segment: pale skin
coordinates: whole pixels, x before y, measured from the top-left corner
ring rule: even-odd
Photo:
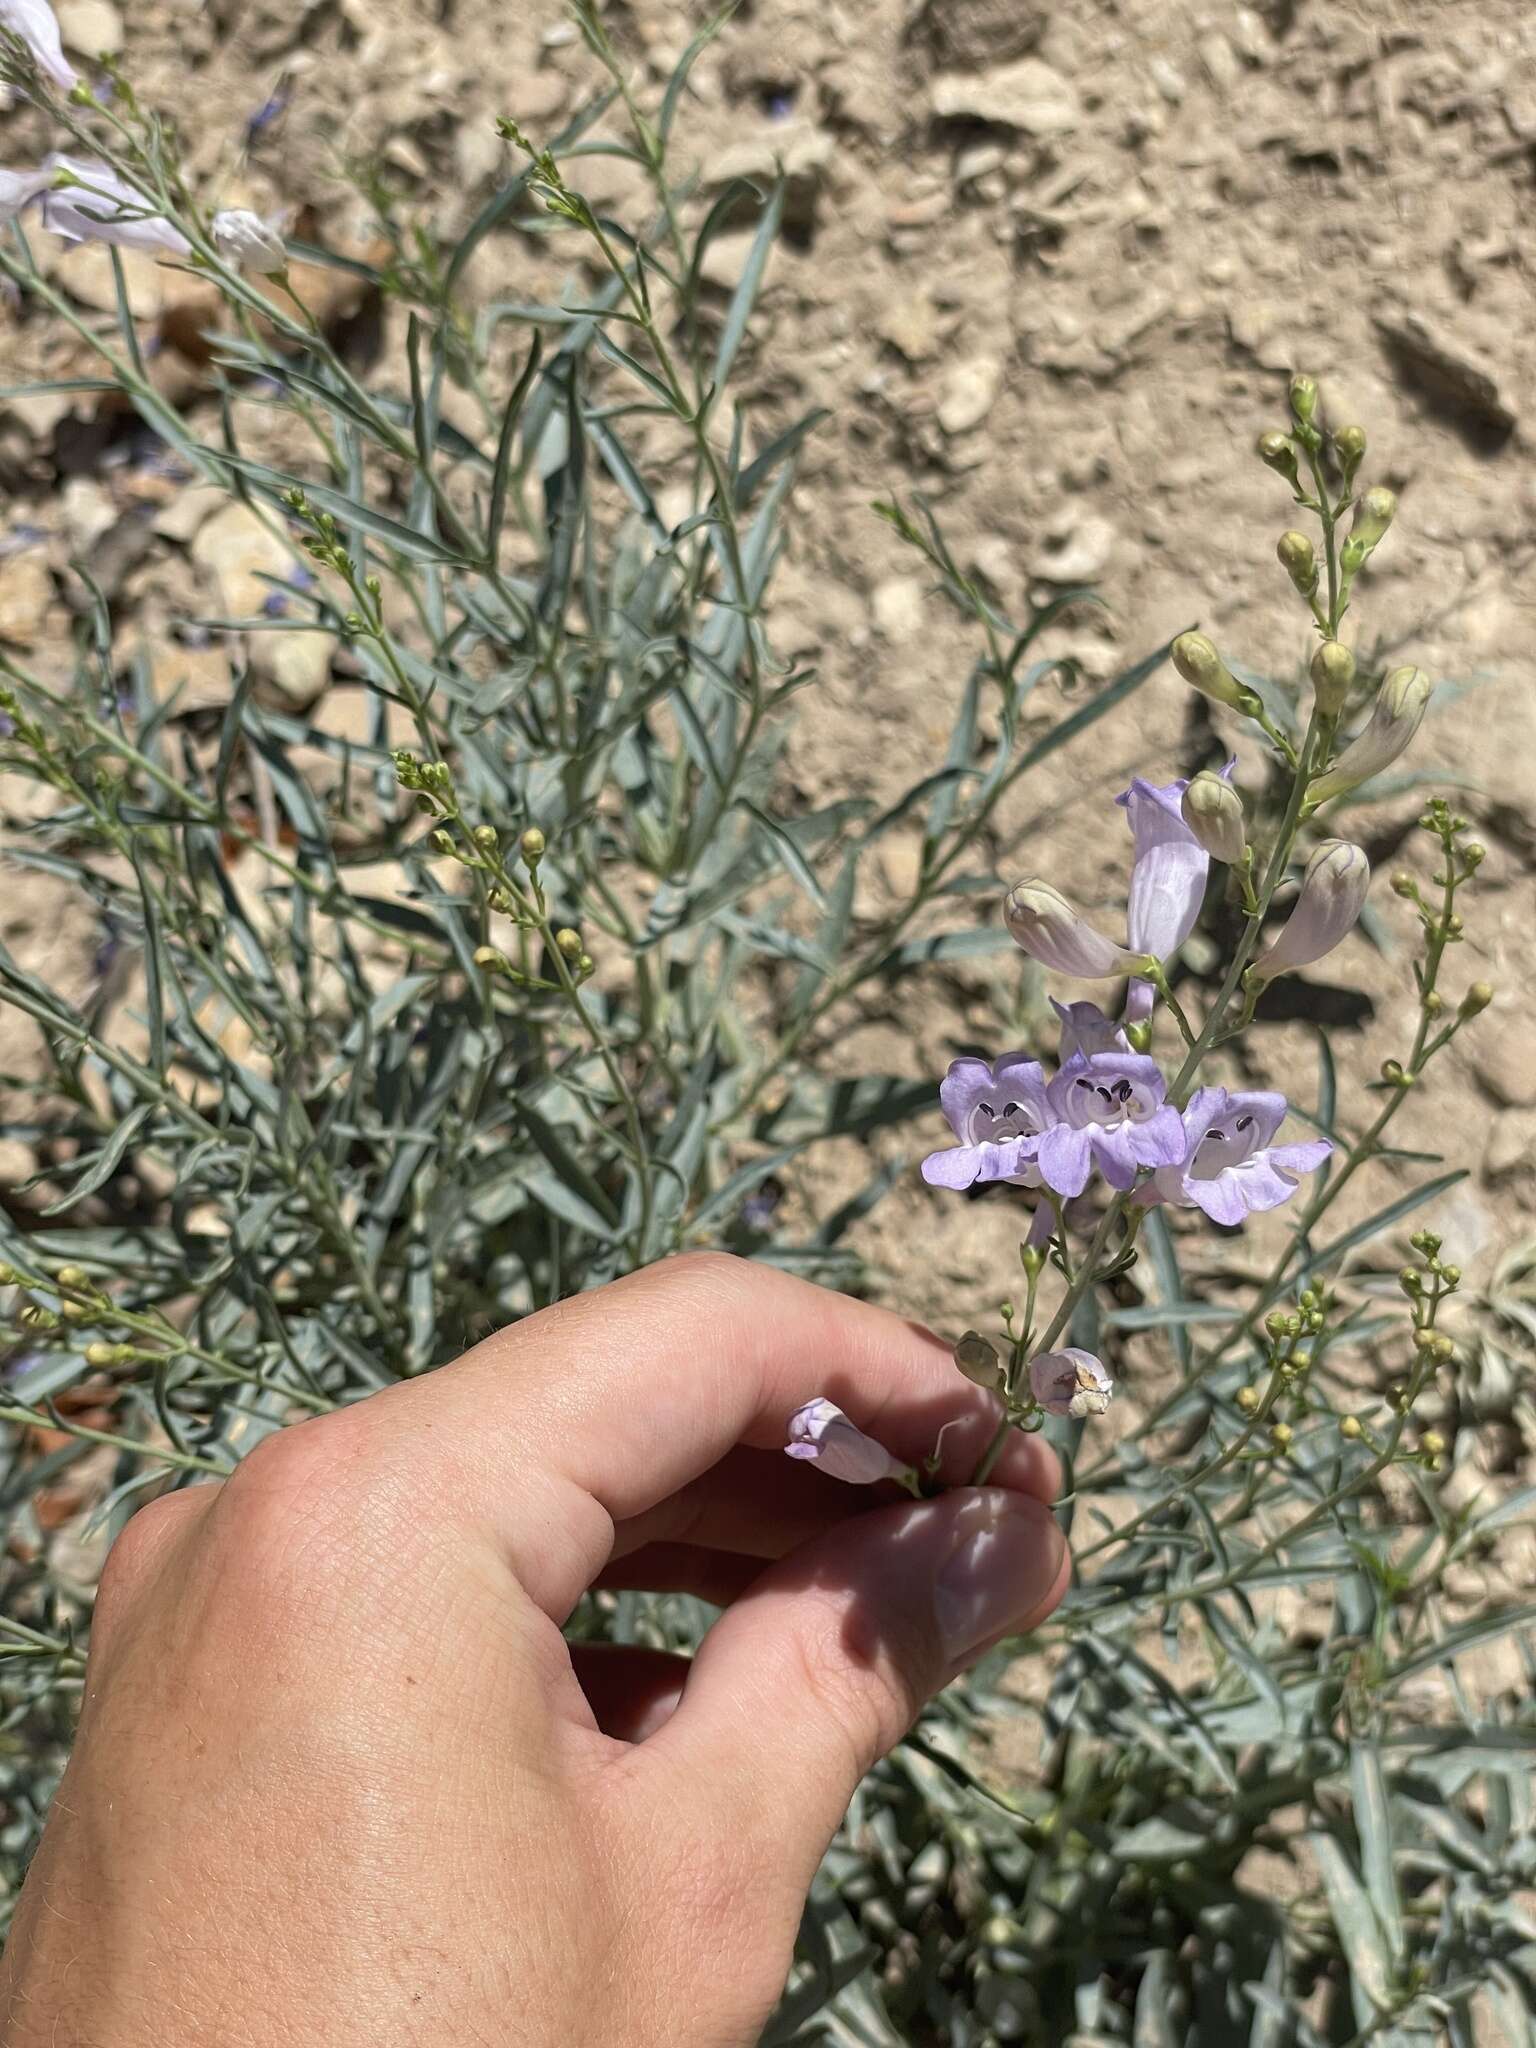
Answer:
[[[523,1321],[436,1373],[270,1438],[230,1480],[168,1495],[137,1514],[110,1554],[96,1611],[79,1738],[0,1963],[0,2038],[11,2048],[117,2048],[117,2044],[507,2044],[530,2048],[749,2048],[780,1993],[805,1892],[862,1773],[906,1732],[923,1703],[995,1640],[1042,1619],[1065,1589],[1067,1552],[1047,1508],[1058,1472],[1039,1440],[1012,1440],[982,1491],[962,1484],[994,1428],[996,1403],[959,1377],[943,1344],[895,1316],[760,1267],[710,1255],[677,1259]],[[846,1487],[781,1455],[786,1417],[824,1393],[904,1459],[921,1460],[947,1419],[944,1497],[916,1505],[889,1488]],[[695,1591],[726,1606],[692,1666],[650,1652],[570,1648],[559,1626],[591,1585]]]

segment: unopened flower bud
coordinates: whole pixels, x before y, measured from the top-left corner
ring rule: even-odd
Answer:
[[[1452,1291],[1459,1286],[1462,1276],[1459,1266],[1452,1264],[1447,1264],[1441,1268],[1441,1277],[1447,1291]]]
[[[1322,717],[1335,718],[1341,713],[1355,678],[1356,664],[1354,654],[1340,642],[1330,640],[1323,643],[1313,656],[1310,672],[1314,687],[1318,712]]]
[[[1305,597],[1310,597],[1317,587],[1319,579],[1319,569],[1313,544],[1305,534],[1293,529],[1282,534],[1277,544],[1277,556],[1298,591]]]
[[[1014,940],[1027,954],[1059,972],[1081,978],[1102,979],[1137,973],[1146,966],[1146,956],[1133,953],[1106,938],[1080,916],[1060,893],[1039,878],[1029,878],[1015,886],[1005,901],[1005,921]]]
[[[520,835],[519,848],[522,858],[528,865],[533,866],[544,856],[547,843],[544,833],[538,827],[529,827]]]
[[[1446,1336],[1437,1333],[1433,1349],[1433,1356],[1441,1363],[1450,1362],[1455,1356],[1455,1346],[1453,1340]]]
[[[1113,1390],[1113,1381],[1099,1360],[1092,1354],[1079,1348],[1036,1355],[1029,1367],[1031,1389],[1038,1404],[1049,1414],[1076,1419],[1107,1413]]]
[[[1332,951],[1355,925],[1365,904],[1370,878],[1369,862],[1361,847],[1338,838],[1321,842],[1309,861],[1298,898],[1287,921],[1255,967],[1256,978],[1264,982],[1318,961]]]
[[[993,1345],[976,1331],[968,1331],[955,1344],[953,1354],[956,1367],[966,1379],[983,1389],[998,1390],[1004,1386],[1005,1377],[999,1357]]]
[[[1399,1283],[1405,1293],[1415,1295],[1423,1290],[1423,1275],[1417,1268],[1407,1267],[1400,1272]]]
[[[1396,494],[1386,487],[1378,486],[1365,492],[1358,502],[1351,528],[1350,545],[1362,549],[1362,559],[1373,550],[1388,530],[1395,516],[1398,502]]]
[[[1382,1079],[1390,1086],[1405,1089],[1413,1085],[1413,1077],[1403,1067],[1400,1061],[1390,1058],[1382,1062],[1381,1073]]]
[[[1478,867],[1487,857],[1487,848],[1480,842],[1470,841],[1464,843],[1460,849],[1462,857],[1469,867]]]
[[[1266,1329],[1271,1337],[1277,1341],[1287,1334],[1289,1319],[1285,1311],[1277,1310],[1271,1312],[1266,1319]]]
[[[455,842],[452,836],[447,830],[439,829],[431,834],[431,841],[436,850],[442,855],[452,855],[456,851]]]
[[[815,1462],[830,1476],[854,1484],[871,1484],[887,1478],[907,1478],[910,1469],[899,1462],[881,1444],[858,1429],[834,1403],[823,1397],[811,1401],[791,1415],[786,1430],[786,1454],[795,1459]]]
[[[1289,437],[1280,431],[1271,429],[1261,434],[1257,444],[1257,453],[1265,464],[1288,481],[1294,489],[1299,488],[1297,457]]]
[[[1282,1421],[1271,1425],[1270,1435],[1276,1450],[1283,1454],[1288,1450],[1294,1439],[1294,1433],[1291,1427]]]
[[[1464,1021],[1474,1017],[1486,1009],[1493,1000],[1495,991],[1492,985],[1484,980],[1470,985],[1459,1006],[1459,1015]]]
[[[83,1355],[86,1363],[94,1369],[109,1368],[126,1362],[135,1355],[131,1345],[98,1340],[85,1345]]]
[[[555,944],[562,955],[568,959],[580,958],[583,948],[579,933],[569,926],[555,931]]]
[[[475,828],[472,835],[476,845],[483,851],[494,852],[499,844],[498,832],[492,825],[483,824]]]
[[[1309,786],[1308,801],[1317,805],[1362,784],[1396,760],[1412,741],[1424,717],[1432,688],[1428,677],[1418,667],[1406,666],[1391,670],[1381,686],[1368,723],[1323,776]]]
[[[589,954],[583,952],[577,957],[576,966],[578,975],[584,978],[589,977],[595,970],[595,962]]]
[[[507,963],[503,955],[494,947],[487,945],[476,949],[472,957],[475,964],[483,969],[494,972],[504,969]]]
[[[1419,1449],[1430,1457],[1437,1457],[1444,1453],[1446,1446],[1445,1438],[1437,1431],[1431,1430],[1424,1432],[1419,1441]]]
[[[1215,859],[1230,865],[1242,861],[1246,844],[1243,805],[1238,792],[1224,777],[1210,770],[1202,770],[1191,779],[1181,800],[1181,812],[1185,824],[1203,849]]]
[[[89,1277],[85,1270],[77,1265],[68,1264],[59,1268],[56,1278],[61,1286],[78,1290],[87,1288],[90,1284]]]
[[[1437,1341],[1435,1332],[1427,1326],[1422,1326],[1415,1329],[1413,1336],[1413,1342],[1415,1349],[1422,1353],[1432,1352]]]
[[[1251,1386],[1244,1386],[1237,1392],[1235,1399],[1237,1407],[1245,1414],[1254,1414],[1260,1406],[1261,1400],[1258,1390]]]
[[[1339,1427],[1342,1436],[1350,1440],[1357,1440],[1362,1434],[1362,1426],[1358,1418],[1352,1415],[1347,1415],[1340,1420]]]
[[[1347,488],[1351,485],[1366,451],[1367,435],[1362,427],[1353,424],[1340,427],[1333,437],[1333,445]]]
[[[1310,424],[1315,414],[1319,396],[1317,382],[1309,375],[1299,373],[1292,376],[1289,388],[1289,400],[1292,411],[1297,420],[1304,424]]]
[[[1254,693],[1241,686],[1226,668],[1213,642],[1203,633],[1187,632],[1175,638],[1170,650],[1173,663],[1183,679],[1210,699],[1250,712],[1257,701]]]
[[[233,209],[214,214],[211,226],[211,238],[218,255],[233,268],[248,270],[259,275],[277,275],[287,268],[288,254],[281,234],[251,210]]]
[[[1392,891],[1401,898],[1410,899],[1417,894],[1417,885],[1412,875],[1403,869],[1394,873],[1391,879]]]

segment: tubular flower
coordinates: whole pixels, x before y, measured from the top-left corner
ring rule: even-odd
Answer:
[[[48,0],[0,0],[0,30],[9,30],[27,46],[39,71],[61,93],[70,93],[78,83],[77,74],[64,56],[59,26]]]
[[[40,200],[44,227],[70,241],[99,241],[158,254],[186,256],[191,250],[186,237],[107,164],[93,159],[77,159],[56,153],[45,160],[52,184]]]
[[[1031,1389],[1038,1404],[1052,1415],[1077,1419],[1106,1413],[1113,1393],[1113,1381],[1101,1362],[1092,1353],[1076,1348],[1036,1355],[1029,1367]]]
[[[1064,974],[1087,979],[1106,979],[1134,973],[1145,964],[1145,958],[1111,942],[1080,916],[1060,893],[1039,878],[1029,878],[1017,885],[1005,901],[1005,919],[1014,941],[1035,960]]]
[[[1188,783],[1184,778],[1160,787],[1138,777],[1115,801],[1126,811],[1133,837],[1133,860],[1128,892],[1127,933],[1129,948],[1162,961],[1171,957],[1188,936],[1200,911],[1209,868],[1209,854],[1183,817],[1181,805]],[[1154,991],[1148,982],[1135,981],[1129,993],[1126,1015],[1134,1021],[1151,1014]]]
[[[871,1484],[887,1478],[907,1479],[910,1469],[894,1458],[881,1444],[858,1429],[832,1401],[820,1396],[797,1410],[786,1425],[786,1454],[794,1459],[813,1461],[830,1476],[854,1484]]]
[[[1318,805],[1361,784],[1394,762],[1412,741],[1424,716],[1432,687],[1427,677],[1417,667],[1405,666],[1389,672],[1378,694],[1369,722],[1339,757],[1332,768],[1309,786],[1308,801]]]
[[[1334,949],[1355,925],[1364,906],[1370,875],[1368,859],[1360,847],[1339,838],[1321,842],[1308,863],[1299,895],[1287,921],[1253,970],[1256,978],[1265,982],[1318,961]]]
[[[1041,1138],[1036,1156],[1043,1184],[1065,1197],[1080,1195],[1095,1164],[1114,1188],[1124,1191],[1133,1187],[1138,1170],[1176,1164],[1186,1155],[1183,1127],[1178,1111],[1165,1104],[1165,1079],[1152,1058],[1134,1053],[1104,1053],[1070,1058],[1046,1088],[1047,1101],[1056,1118]]]
[[[13,172],[0,169],[0,225],[4,225],[17,217],[46,190],[50,182],[50,173],[45,169],[29,172]]]
[[[1186,1152],[1180,1165],[1160,1168],[1136,1198],[1149,1205],[1196,1206],[1216,1223],[1239,1225],[1249,1213],[1276,1208],[1296,1192],[1300,1176],[1322,1165],[1334,1148],[1325,1139],[1277,1146],[1272,1142],[1288,1111],[1283,1094],[1254,1091],[1230,1092],[1220,1086],[1197,1090],[1182,1115]]]
[[[960,1144],[932,1153],[922,1164],[923,1178],[931,1185],[959,1190],[999,1180],[1037,1189],[1042,1183],[1034,1162],[1042,1132],[1053,1119],[1040,1065],[1022,1053],[1011,1053],[990,1064],[978,1058],[963,1058],[952,1063],[940,1088],[940,1104]]]

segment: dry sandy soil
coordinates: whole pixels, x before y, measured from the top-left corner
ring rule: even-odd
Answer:
[[[798,798],[895,795],[942,745],[970,644],[868,502],[915,486],[933,497],[959,556],[1011,607],[1090,578],[1108,609],[1075,614],[1054,643],[1099,680],[1197,620],[1239,660],[1276,675],[1299,673],[1308,636],[1271,549],[1290,512],[1283,486],[1249,454],[1257,430],[1278,420],[1292,367],[1316,371],[1334,424],[1358,418],[1373,437],[1366,475],[1400,491],[1404,509],[1362,592],[1360,633],[1443,680],[1415,761],[1454,787],[1490,852],[1449,986],[1487,977],[1499,999],[1401,1119],[1409,1140],[1473,1169],[1434,1217],[1474,1279],[1528,1235],[1536,1188],[1536,1041],[1529,1030],[1536,699],[1530,683],[1536,496],[1527,450],[1536,300],[1527,229],[1536,181],[1536,21],[1519,2],[1175,7],[1162,0],[755,1],[698,65],[678,131],[707,184],[783,160],[793,174],[790,234],[774,261],[756,324],[755,397],[773,412],[834,411],[809,451],[773,625],[781,652],[820,658],[788,755]],[[320,233],[343,239],[362,225],[340,162],[373,152],[410,214],[453,234],[504,174],[497,113],[549,135],[592,82],[593,64],[551,0],[520,8],[467,0],[61,0],[74,49],[116,48],[144,98],[178,115],[195,172],[224,201],[314,208]],[[1124,892],[1124,835],[1109,800],[1134,772],[1163,779],[1216,756],[1224,738],[1169,670],[1083,743],[1003,822],[1001,869],[1041,869],[1108,921]],[[135,480],[60,461],[59,403],[27,399],[0,411],[0,469],[12,492],[4,524],[45,536],[0,561],[0,636],[26,649],[64,621],[58,573],[71,550],[110,535]],[[943,1206],[909,1179],[862,1232],[888,1298],[944,1322],[970,1319],[1010,1264],[1015,1220],[1000,1207]],[[1386,954],[1357,943],[1319,999],[1343,1074],[1346,1123],[1368,1109],[1359,1088],[1404,1044],[1412,920],[1379,889]],[[985,1036],[1015,962],[958,973],[934,1001],[872,1009],[841,1056],[888,1072],[929,1072]],[[210,508],[164,489],[163,533],[123,577],[150,635],[199,603],[196,534]],[[641,79],[664,79],[704,10],[641,0],[609,16]],[[1312,1086],[1311,1029],[1279,1018],[1257,1033],[1248,1073]],[[1377,860],[1396,866],[1423,793],[1405,792],[1354,816]],[[510,233],[482,253],[475,290],[527,289],[548,259]],[[39,897],[10,911],[13,939],[31,950],[71,944]],[[857,1183],[868,1162],[826,1159],[800,1191],[819,1205]],[[102,304],[101,252],[79,251],[58,273],[88,306]],[[8,375],[45,371],[41,322],[7,338]],[[594,158],[581,175],[593,197],[622,202],[625,167]],[[6,161],[38,146],[34,115],[0,116]],[[274,94],[287,109],[245,150],[247,123]],[[134,292],[152,317],[162,276],[134,265]],[[1362,1199],[1388,1200],[1393,1168],[1379,1167]],[[224,655],[213,649],[201,687],[225,688]]]

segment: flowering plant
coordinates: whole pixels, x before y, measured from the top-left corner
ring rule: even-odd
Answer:
[[[592,8],[577,17],[609,86],[544,148],[505,121],[508,161],[491,199],[450,239],[373,188],[383,250],[333,257],[197,181],[121,72],[99,99],[66,61],[47,0],[0,0],[0,65],[52,123],[59,149],[0,175],[0,268],[31,318],[75,343],[165,469],[209,486],[260,550],[259,596],[196,621],[230,671],[211,707],[149,672],[95,592],[61,672],[0,652],[0,759],[12,867],[87,923],[95,951],[82,986],[0,949],[0,998],[31,1032],[0,1134],[34,1147],[37,1173],[0,1205],[11,1332],[0,1412],[11,1518],[0,1619],[9,1725],[0,1867],[9,1899],[68,1743],[99,1549],[150,1489],[226,1474],[264,1434],[437,1365],[486,1329],[686,1245],[719,1244],[847,1286],[867,1281],[852,1242],[904,1165],[883,1157],[828,1211],[801,1169],[813,1146],[892,1140],[934,1107],[931,1081],[908,1072],[848,1076],[841,1047],[869,992],[1009,960],[1097,986],[1059,993],[1055,1047],[1014,1006],[939,1088],[953,1144],[914,1140],[933,1201],[1016,1206],[1023,1290],[956,1338],[957,1371],[997,1396],[997,1430],[1047,1430],[1063,1455],[1080,1581],[1048,1631],[961,1681],[866,1786],[826,1862],[772,2041],[1200,2044],[1414,2040],[1486,1985],[1517,2011],[1532,1965],[1513,1895],[1534,1864],[1526,1709],[1461,1693],[1433,1724],[1411,1688],[1520,1625],[1488,1600],[1457,1610],[1446,1587],[1505,1524],[1440,1498],[1458,1270],[1410,1219],[1457,1178],[1393,1151],[1387,1129],[1488,990],[1447,1002],[1438,985],[1482,851],[1444,803],[1423,812],[1436,867],[1392,879],[1420,926],[1413,1022],[1358,1117],[1321,1034],[1317,1088],[1255,1086],[1268,989],[1351,937],[1369,884],[1349,805],[1409,744],[1430,694],[1419,670],[1376,671],[1341,642],[1357,578],[1393,520],[1389,493],[1354,489],[1365,443],[1297,379],[1290,427],[1260,445],[1323,540],[1287,532],[1278,553],[1320,640],[1305,707],[1190,632],[1171,652],[1225,735],[1186,781],[1170,739],[1121,798],[1129,840],[1124,931],[1097,931],[1049,878],[1018,878],[1008,802],[1165,663],[1158,648],[1094,691],[1043,636],[1067,633],[1075,594],[1015,620],[964,570],[926,504],[877,508],[980,640],[943,758],[889,804],[801,805],[781,774],[782,735],[815,675],[774,653],[772,589],[800,453],[821,415],[763,421],[733,396],[770,346],[760,308],[785,194],[699,191],[676,161],[697,37],[652,107]],[[200,290],[200,385],[172,396],[127,300],[98,320],[31,251],[38,231],[146,251]],[[829,1400],[786,1419],[791,1454],[876,1499],[933,1486]],[[581,1603],[572,1632],[689,1648],[712,1617],[683,1597],[599,1592]],[[552,234],[585,271],[487,309],[469,291],[477,251],[508,236],[531,272]],[[315,308],[336,274],[364,283],[394,323],[380,363],[360,366]],[[650,218],[614,222],[582,193],[587,150],[618,152],[646,178]],[[1294,1225],[1267,1271],[1202,1258],[1276,1209]],[[1202,923],[1237,932],[1201,1014],[1182,951]],[[1382,1161],[1414,1175],[1376,1211],[1324,1222]],[[1024,1779],[983,1761],[987,1725],[1039,1733]],[[707,282],[718,235],[753,205],[755,226],[727,291]],[[905,889],[871,879],[902,834],[916,855]],[[311,693],[293,687],[295,647],[320,653]],[[1279,1855],[1298,1895],[1282,1912],[1266,1877]]]

